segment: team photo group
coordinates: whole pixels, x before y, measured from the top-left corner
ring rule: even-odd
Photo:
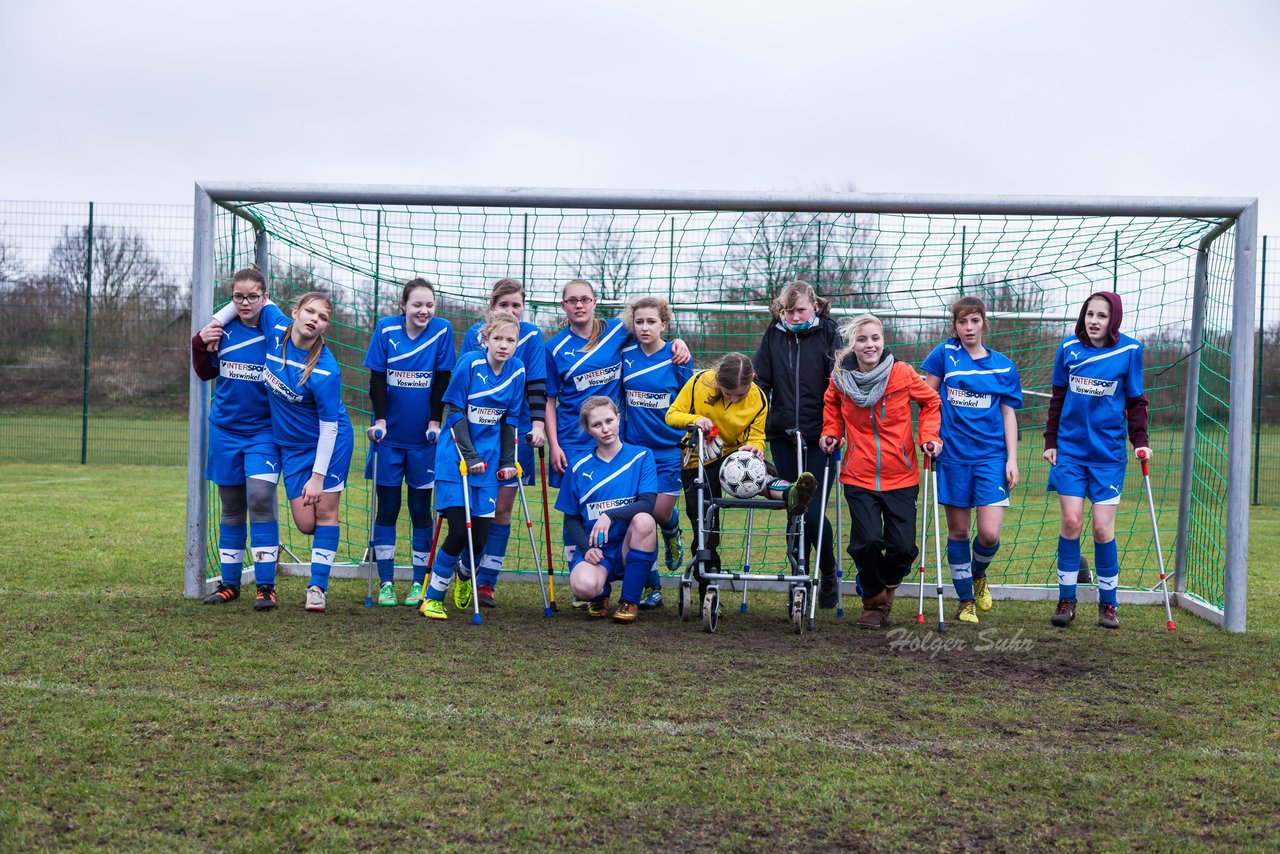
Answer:
[[[890,618],[896,591],[915,565],[919,485],[933,467],[946,530],[945,554],[962,622],[973,623],[994,606],[987,575],[999,551],[1005,510],[1019,481],[1017,411],[1024,402],[1018,367],[985,344],[991,325],[982,300],[964,296],[949,306],[948,334],[917,367],[893,358],[889,328],[868,312],[836,323],[829,304],[807,282],[793,281],[778,292],[755,354],[729,353],[712,365],[695,365],[687,342],[667,335],[673,312],[665,299],[645,296],[630,302],[619,318],[598,318],[595,288],[586,279],[569,280],[559,290],[564,327],[548,337],[524,318],[526,296],[522,282],[504,278],[492,285],[487,312],[456,343],[453,325],[438,315],[435,285],[419,277],[402,285],[398,314],[377,320],[365,357],[371,418],[365,472],[374,495],[370,542],[380,584],[370,597],[378,606],[413,606],[430,621],[448,619],[446,600],[467,613],[496,607],[515,507],[529,486],[552,487],[574,601],[589,617],[628,623],[664,602],[659,567],[681,572],[693,554],[693,577],[720,572],[719,534],[698,511],[700,497],[764,498],[810,534],[800,566],[812,548],[818,571],[817,606],[836,608],[840,587],[832,526],[823,522],[831,484],[838,479],[848,512],[847,554],[854,560],[863,629],[881,629]],[[343,403],[339,364],[324,342],[335,306],[322,292],[304,293],[287,308],[272,302],[260,271],[244,268],[231,277],[229,301],[191,340],[193,370],[213,382],[205,476],[218,489],[221,580],[205,602],[224,605],[240,599],[246,550],[254,565],[254,609],[274,609],[280,541],[276,492],[282,479],[295,527],[313,540],[305,610],[324,613],[330,570],[339,547],[341,499],[356,446],[352,422]],[[1115,521],[1131,445],[1138,459],[1150,458],[1141,342],[1121,332],[1122,304],[1115,292],[1088,296],[1054,355],[1043,455],[1062,511],[1056,560],[1059,594],[1051,625],[1066,628],[1075,618],[1085,501],[1090,503],[1099,626],[1118,629]],[[411,529],[412,581],[403,599],[395,581],[397,523],[406,502]],[[726,476],[735,468],[760,472],[747,486]],[[676,508],[683,495],[686,530]]]

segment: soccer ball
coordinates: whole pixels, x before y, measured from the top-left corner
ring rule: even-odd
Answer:
[[[736,498],[747,499],[756,497],[765,487],[768,477],[764,461],[749,451],[739,450],[726,457],[721,466],[719,475],[721,484],[725,491]]]

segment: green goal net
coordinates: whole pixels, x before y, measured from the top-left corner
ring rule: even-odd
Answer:
[[[425,204],[220,201],[212,223],[213,305],[224,304],[231,273],[265,256],[271,293],[278,302],[314,288],[331,294],[337,306],[328,344],[340,363],[357,447],[343,501],[341,555],[350,574],[362,574],[369,534],[369,489],[363,475],[369,406],[363,356],[378,317],[398,312],[399,287],[410,278],[423,275],[438,286],[439,314],[451,322],[458,338],[484,312],[492,283],[505,276],[521,280],[529,296],[525,318],[551,334],[560,326],[559,288],[578,276],[596,284],[600,315],[613,315],[639,295],[665,296],[675,312],[667,337],[683,337],[701,367],[734,350],[753,354],[769,319],[768,303],[785,283],[802,278],[830,301],[836,317],[871,311],[882,318],[893,355],[915,366],[948,334],[947,305],[963,294],[984,299],[993,327],[986,343],[1010,357],[1020,370],[1025,405],[1018,414],[1021,482],[1014,491],[991,581],[1007,590],[1056,591],[1057,498],[1044,490],[1048,468],[1040,455],[1054,350],[1073,329],[1080,303],[1093,291],[1115,291],[1124,299],[1124,331],[1145,344],[1145,387],[1151,405],[1152,485],[1167,568],[1180,567],[1183,594],[1218,612],[1223,609],[1226,554],[1232,300],[1236,231],[1232,217],[798,210],[661,209]],[[1131,464],[1116,523],[1122,590],[1147,591],[1159,585],[1158,563],[1139,466]],[[751,540],[751,568],[770,573],[785,562],[782,516],[757,512]],[[518,505],[505,570],[530,573],[534,566]],[[282,562],[308,561],[309,540],[293,531],[281,491]],[[726,568],[744,560],[744,519],[724,518],[729,537],[722,552]],[[209,490],[205,575],[217,575],[217,492]],[[408,513],[402,513],[397,562],[405,570],[409,561]],[[564,571],[558,517],[553,520],[554,569]],[[840,491],[832,488],[828,518],[835,524],[838,502],[848,534]],[[531,509],[542,550],[540,489]],[[850,560],[842,555],[846,582],[854,576]],[[924,560],[933,578],[932,542]],[[1091,555],[1087,517],[1083,553]]]

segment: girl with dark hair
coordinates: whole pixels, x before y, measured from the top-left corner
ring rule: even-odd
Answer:
[[[684,488],[686,515],[694,526],[699,526],[696,483],[698,471],[698,453],[703,455],[707,489],[712,497],[723,495],[719,474],[723,459],[735,451],[745,450],[764,460],[764,436],[769,404],[755,380],[751,360],[743,353],[729,353],[713,368],[696,373],[683,387],[666,415],[666,423],[685,432],[700,427],[705,438],[715,436],[703,448],[691,448],[684,462],[680,477]],[[806,513],[817,486],[814,476],[805,471],[793,482],[779,476],[776,469],[769,465],[770,478],[762,494],[774,500],[785,500],[790,516]],[[703,540],[710,553],[707,571],[718,572],[720,568],[718,524],[713,522]]]
[[[412,529],[412,584],[403,605],[416,607],[421,604],[432,534],[431,498],[435,480],[436,443],[443,411],[443,399],[455,361],[452,325],[436,315],[436,288],[426,279],[416,277],[403,285],[400,314],[377,321],[363,365],[369,370],[369,391],[374,421],[366,434],[375,445],[368,459],[365,476],[372,480],[376,471],[377,512],[371,537],[380,581],[378,606],[398,605],[394,579],[397,521],[401,505],[401,483],[406,484]]]
[[[221,508],[218,541],[222,575],[215,591],[203,600],[208,604],[225,603],[239,598],[246,538],[253,558],[257,591],[253,607],[258,611],[276,608],[275,578],[279,541],[275,490],[280,474],[280,451],[273,439],[267,389],[261,380],[266,348],[262,313],[268,303],[265,279],[257,269],[241,269],[231,281],[231,312],[227,312],[226,324],[214,320],[192,338],[192,363],[197,376],[206,381],[217,378],[210,410],[206,478],[217,485]]]
[[[1094,546],[1094,566],[1099,598],[1098,626],[1118,629],[1117,600],[1119,565],[1115,536],[1115,518],[1127,469],[1126,434],[1138,457],[1149,459],[1148,406],[1143,384],[1143,344],[1119,331],[1123,314],[1119,294],[1100,291],[1090,296],[1081,307],[1074,334],[1057,349],[1053,367],[1051,397],[1044,436],[1044,457],[1051,465],[1047,489],[1059,493],[1061,524],[1057,556],[1059,601],[1051,621],[1054,626],[1065,627],[1074,619],[1084,501],[1090,500]]]

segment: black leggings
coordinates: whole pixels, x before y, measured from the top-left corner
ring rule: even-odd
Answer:
[[[691,523],[694,534],[693,547],[697,548],[697,531],[702,527],[705,531],[703,543],[711,555],[707,569],[711,571],[718,571],[720,567],[720,559],[717,551],[720,540],[718,511],[714,510],[710,512],[710,524],[704,526],[698,516],[698,491],[695,485],[698,472],[696,468],[681,470],[681,476],[686,514]],[[719,475],[723,457],[703,466],[708,487],[705,497],[722,497],[723,493]]]
[[[465,510],[461,506],[445,508],[442,512],[446,521],[447,533],[441,548],[448,554],[455,557],[463,553],[468,547]],[[486,542],[492,517],[478,517],[472,516],[472,539],[477,549],[482,551]],[[471,560],[478,562],[480,557],[474,553]]]
[[[384,526],[395,526],[401,507],[402,490],[400,486],[385,486],[379,485],[377,491],[378,506],[375,525]],[[413,528],[432,528],[431,506],[432,489],[420,489],[408,488],[408,506]]]
[[[918,553],[915,541],[917,486],[877,492],[846,484],[844,490],[851,518],[848,552],[856,564],[864,598],[872,598],[888,587],[896,587],[909,573]]]

